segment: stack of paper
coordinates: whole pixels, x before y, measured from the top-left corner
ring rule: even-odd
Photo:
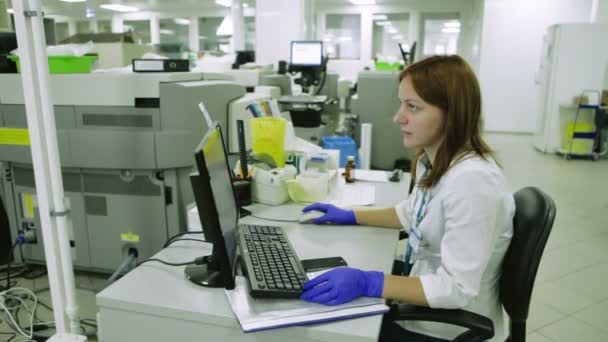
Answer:
[[[307,302],[297,299],[254,299],[249,294],[247,280],[241,276],[235,278],[236,285],[234,290],[225,290],[232,309],[245,333],[291,326],[312,324],[346,319],[370,315],[383,314],[389,310],[382,298],[374,298],[362,297],[346,304],[335,306],[327,306],[315,303]]]

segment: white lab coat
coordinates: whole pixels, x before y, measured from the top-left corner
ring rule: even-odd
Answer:
[[[461,308],[490,318],[494,321],[495,337],[490,341],[504,341],[502,308],[499,298],[499,283],[502,261],[512,237],[515,206],[513,196],[507,189],[506,180],[499,166],[491,159],[487,161],[475,154],[471,154],[451,167],[427,195],[427,206],[418,228],[422,236],[419,250],[412,254],[413,265],[410,275],[420,278],[425,295],[431,308]],[[403,327],[412,331],[440,338],[451,339],[463,332],[464,328],[439,323],[423,322],[402,322]],[[416,185],[408,199],[395,206],[401,224],[408,232],[421,204],[423,190]],[[429,161],[424,157],[418,162],[416,175],[419,180],[426,170],[425,164]]]

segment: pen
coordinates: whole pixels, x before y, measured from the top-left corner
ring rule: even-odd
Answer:
[[[244,123],[243,120],[237,120],[237,134],[239,147],[240,159],[241,179],[243,180],[247,179],[248,175],[247,169],[248,167],[247,162],[247,158],[246,154],[247,154],[245,143]]]
[[[265,116],[262,110],[258,104],[253,104],[253,106],[255,109],[258,115],[258,117],[263,117]]]
[[[264,109],[266,113],[266,116],[271,117],[272,115],[271,111],[267,102],[268,101],[262,101],[262,106]]]
[[[250,111],[254,118],[257,118],[258,117],[256,113],[255,109],[254,109],[252,104],[250,104],[245,108]]]

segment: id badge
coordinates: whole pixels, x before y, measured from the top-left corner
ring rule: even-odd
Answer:
[[[421,235],[420,230],[415,227],[410,228],[410,233],[408,238],[408,242],[414,252],[418,252],[421,240]]]

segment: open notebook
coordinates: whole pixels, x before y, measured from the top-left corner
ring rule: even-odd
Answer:
[[[243,276],[237,276],[235,282],[235,289],[225,291],[233,312],[236,316],[244,332],[251,332],[293,326],[305,325],[346,319],[371,315],[382,314],[390,309],[384,304],[384,298],[374,298],[362,297],[346,304],[334,306],[327,306],[320,304],[307,302],[297,299],[255,299],[250,296],[247,281]],[[322,272],[307,274],[311,279]]]

